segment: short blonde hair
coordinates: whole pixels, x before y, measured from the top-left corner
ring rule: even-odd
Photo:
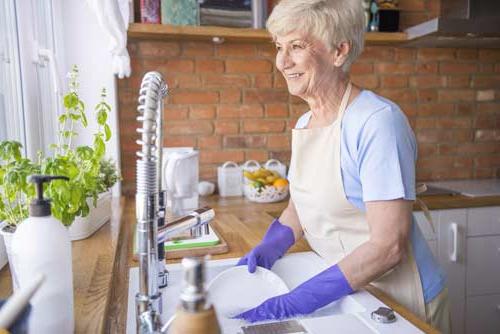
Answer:
[[[274,8],[266,23],[266,27],[274,39],[279,35],[285,35],[294,31],[298,31],[320,40],[325,44],[329,51],[333,50],[343,41],[349,42],[350,50],[345,62],[342,67],[343,72],[348,72],[351,65],[363,51],[364,44],[365,22],[365,18],[361,0],[281,0]]]

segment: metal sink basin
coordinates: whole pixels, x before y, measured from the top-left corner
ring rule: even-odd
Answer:
[[[332,329],[339,333],[423,333],[399,315],[396,322],[389,324],[376,323],[371,318],[371,312],[386,305],[365,291],[360,291],[332,303],[306,317],[302,317],[298,320],[308,333],[332,333]],[[282,278],[288,287],[292,289],[326,268],[326,264],[314,252],[291,253],[281,259],[273,266],[272,271]],[[169,285],[165,290],[163,296],[163,324],[175,313],[179,299],[182,277],[182,269],[180,264],[172,264],[167,266],[169,273]],[[138,268],[131,268],[129,279],[127,334],[132,334],[136,333],[134,297],[138,289]],[[237,264],[238,258],[208,261],[206,267],[207,283],[221,272]],[[237,322],[222,328],[223,333],[234,334],[241,333],[240,328],[244,325],[249,325],[242,321]]]

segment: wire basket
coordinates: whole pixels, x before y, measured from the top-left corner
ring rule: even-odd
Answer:
[[[245,197],[251,201],[261,203],[267,203],[278,202],[283,200],[287,198],[289,194],[289,185],[277,188],[277,187],[270,185],[259,187],[255,187],[250,183],[244,185],[244,193]]]

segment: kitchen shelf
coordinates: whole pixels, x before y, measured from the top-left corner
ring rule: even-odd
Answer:
[[[163,24],[152,24],[130,23],[128,30],[128,37],[132,39],[155,39],[168,40],[179,39],[208,41],[219,42],[225,41],[248,42],[268,42],[272,39],[265,29],[240,28],[236,28],[209,26],[178,26]],[[377,45],[400,44],[407,41],[407,37],[406,33],[398,32],[393,33],[385,32],[368,32],[365,39],[366,45]]]

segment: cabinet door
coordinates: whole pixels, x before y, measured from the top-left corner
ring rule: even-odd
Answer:
[[[467,325],[467,334],[496,334],[500,333],[500,295],[491,295],[489,296],[485,296],[471,297],[467,299],[467,315],[466,319]]]
[[[492,294],[500,294],[500,236],[485,236],[481,237],[475,237],[467,238],[467,296],[472,296]]]
[[[472,208],[467,210],[468,214],[467,223],[467,237],[475,236],[500,235],[500,207],[485,207],[483,208]]]
[[[455,210],[442,210],[439,215],[438,240],[438,260],[445,271],[447,275],[447,284],[449,291],[449,297],[452,328],[453,334],[464,334],[465,292],[466,262],[465,256],[466,254],[465,232],[466,233],[466,209],[457,209]]]

